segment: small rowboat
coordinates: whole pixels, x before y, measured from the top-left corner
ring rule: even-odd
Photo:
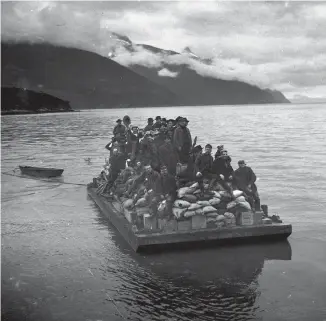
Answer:
[[[29,176],[44,177],[48,178],[51,177],[56,177],[61,176],[64,170],[65,169],[46,168],[35,167],[29,166],[19,166],[20,169],[22,174],[31,175]]]

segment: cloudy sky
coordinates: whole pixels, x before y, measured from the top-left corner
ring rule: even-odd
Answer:
[[[213,64],[203,71],[216,77],[226,78],[231,75],[243,80],[282,91],[289,99],[298,101],[313,100],[326,100],[326,2],[298,1],[279,2],[215,1],[143,1],[65,2],[61,1],[47,2],[43,1],[33,2],[2,2],[2,16],[1,29],[2,41],[15,40],[43,41],[90,50],[106,56],[119,44],[110,32],[114,32],[128,36],[135,43],[148,44],[170,50],[181,51],[188,45],[196,55],[213,60]],[[126,66],[134,58],[124,52],[116,60]],[[174,76],[167,70],[162,70],[161,76]],[[142,62],[150,61],[146,57],[142,56]]]

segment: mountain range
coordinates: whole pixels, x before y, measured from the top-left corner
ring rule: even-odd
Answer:
[[[38,92],[43,92],[70,102],[73,109],[96,108],[182,106],[241,104],[290,103],[281,92],[267,89],[262,89],[252,84],[237,80],[227,80],[201,75],[186,62],[181,59],[186,56],[192,61],[208,66],[212,61],[196,56],[188,47],[181,53],[142,44],[135,44],[127,37],[114,34],[120,45],[113,49],[108,58],[95,53],[75,48],[71,48],[44,43],[1,43],[2,54],[1,61],[1,82],[3,87],[11,87],[24,88]],[[128,56],[144,52],[164,59],[159,65],[135,62],[124,66],[118,63],[120,58],[121,48]],[[172,59],[180,61],[175,63]]]

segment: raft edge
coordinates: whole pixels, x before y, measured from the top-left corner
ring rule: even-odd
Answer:
[[[214,228],[183,231],[173,231],[165,233],[161,233],[155,232],[147,234],[143,233],[134,233],[131,228],[132,226],[123,215],[116,210],[113,205],[102,197],[96,194],[96,189],[88,186],[87,190],[89,195],[95,203],[100,209],[104,215],[132,248],[136,252],[144,251],[147,248],[159,247],[182,246],[198,243],[206,243],[205,246],[209,243],[223,244],[227,242],[231,244],[236,243],[247,242],[251,240],[271,241],[276,240],[285,239],[292,234],[292,225],[283,223],[275,223],[267,225],[237,226],[230,228]]]

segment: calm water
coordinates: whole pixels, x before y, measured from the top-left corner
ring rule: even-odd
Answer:
[[[264,106],[107,110],[87,111],[69,114],[2,116],[2,172],[12,171],[18,164],[60,167],[65,169],[63,178],[49,182],[2,175],[2,314],[3,320],[147,320],[326,320],[326,220],[325,216],[326,198],[326,109],[324,105],[270,105]],[[129,114],[136,125],[145,125],[147,117],[159,115],[167,117],[187,116],[193,137],[197,135],[200,144],[211,143],[214,147],[223,143],[232,157],[235,168],[238,159],[245,159],[259,177],[258,186],[263,203],[268,204],[271,212],[278,213],[284,221],[293,224],[293,233],[288,242],[271,245],[246,246],[162,254],[147,256],[134,254],[115,231],[105,220],[91,200],[87,198],[85,187],[62,182],[85,184],[98,174],[107,155],[104,147],[109,140],[116,119]],[[85,161],[90,156],[91,164]]]

